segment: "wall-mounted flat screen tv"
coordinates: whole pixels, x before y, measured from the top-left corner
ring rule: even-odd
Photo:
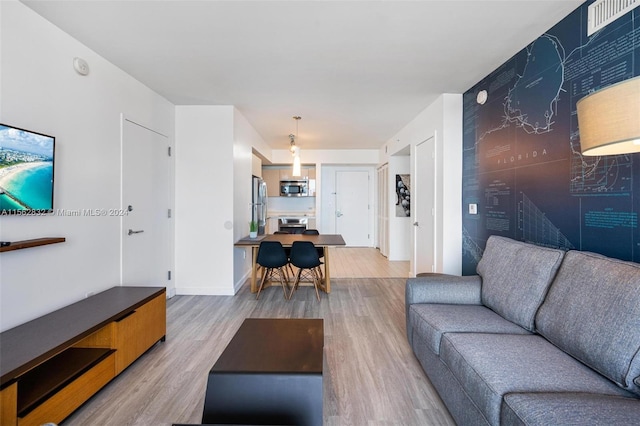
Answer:
[[[55,137],[7,125],[0,124],[0,214],[27,214],[44,213],[53,211],[54,169],[54,157]]]

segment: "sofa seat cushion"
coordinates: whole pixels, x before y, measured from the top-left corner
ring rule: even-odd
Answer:
[[[549,426],[550,425],[579,425],[583,426],[596,425],[631,425],[640,423],[640,399],[584,393],[516,393],[505,395],[502,406],[501,423],[507,425]]]
[[[610,379],[623,388],[640,396],[640,264],[626,262],[587,252],[571,251],[566,254],[565,259],[549,292],[536,317],[538,332],[557,346]]]
[[[574,359],[538,335],[522,335],[467,333],[448,333],[443,336],[440,351],[440,359],[445,363],[490,424],[499,425],[502,398],[505,394],[517,392],[580,392],[627,396],[631,395],[588,367]]]
[[[420,304],[419,304],[410,306],[410,319],[414,333],[418,333],[425,337],[432,352],[436,354],[440,354],[440,346],[442,335],[451,332],[470,332],[493,333],[522,334],[531,334],[530,332],[503,318],[491,310],[481,305]]]
[[[530,331],[535,331],[534,321],[537,310],[543,301],[550,285],[555,276],[564,256],[564,252],[560,250],[533,245],[498,236],[491,236],[488,240],[482,257],[477,267],[477,272],[482,278],[482,288],[481,293],[482,303],[507,319]]]

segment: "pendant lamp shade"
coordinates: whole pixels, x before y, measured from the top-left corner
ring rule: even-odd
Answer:
[[[581,149],[583,155],[588,156],[616,155],[629,153],[640,152],[640,77],[636,77],[604,88],[580,99],[577,103],[577,110]]]
[[[301,176],[301,164],[299,155],[295,155],[293,161],[293,165],[292,176],[296,177]]]
[[[295,145],[295,140],[298,136],[298,122],[303,117],[297,116],[292,117],[296,122],[296,135],[291,134],[289,135],[290,141],[290,150],[292,154],[293,158],[292,171],[292,176],[296,177],[301,176],[301,172],[300,151],[299,147]]]

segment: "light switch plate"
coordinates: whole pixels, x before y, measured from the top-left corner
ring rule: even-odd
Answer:
[[[469,204],[468,209],[469,207],[469,214],[474,215],[478,214],[477,213],[477,204]]]

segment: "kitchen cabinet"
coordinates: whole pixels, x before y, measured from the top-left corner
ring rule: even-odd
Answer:
[[[271,168],[263,168],[262,173],[262,179],[266,182],[267,186],[267,196],[271,197],[280,195],[279,191],[280,171],[279,169]]]
[[[301,175],[299,176],[292,176],[292,167],[288,167],[290,168],[284,168],[280,169],[280,180],[301,180],[308,179],[309,173],[309,169],[307,168],[301,168]]]
[[[315,181],[316,177],[316,171],[315,167],[303,166],[301,169],[301,176],[292,177],[292,167],[283,165],[281,166],[267,166],[262,168],[262,179],[267,183],[267,195],[270,197],[280,196],[280,180],[311,180]],[[310,184],[310,195],[315,195],[315,183],[311,186]]]
[[[285,169],[283,168],[278,170],[279,174],[279,179],[282,180],[287,180],[291,179],[292,169],[292,168]]]
[[[280,180],[287,180],[316,179],[316,167],[307,167],[303,166],[300,170],[300,176],[292,176],[290,172],[294,172],[292,167],[288,167],[280,169]]]

